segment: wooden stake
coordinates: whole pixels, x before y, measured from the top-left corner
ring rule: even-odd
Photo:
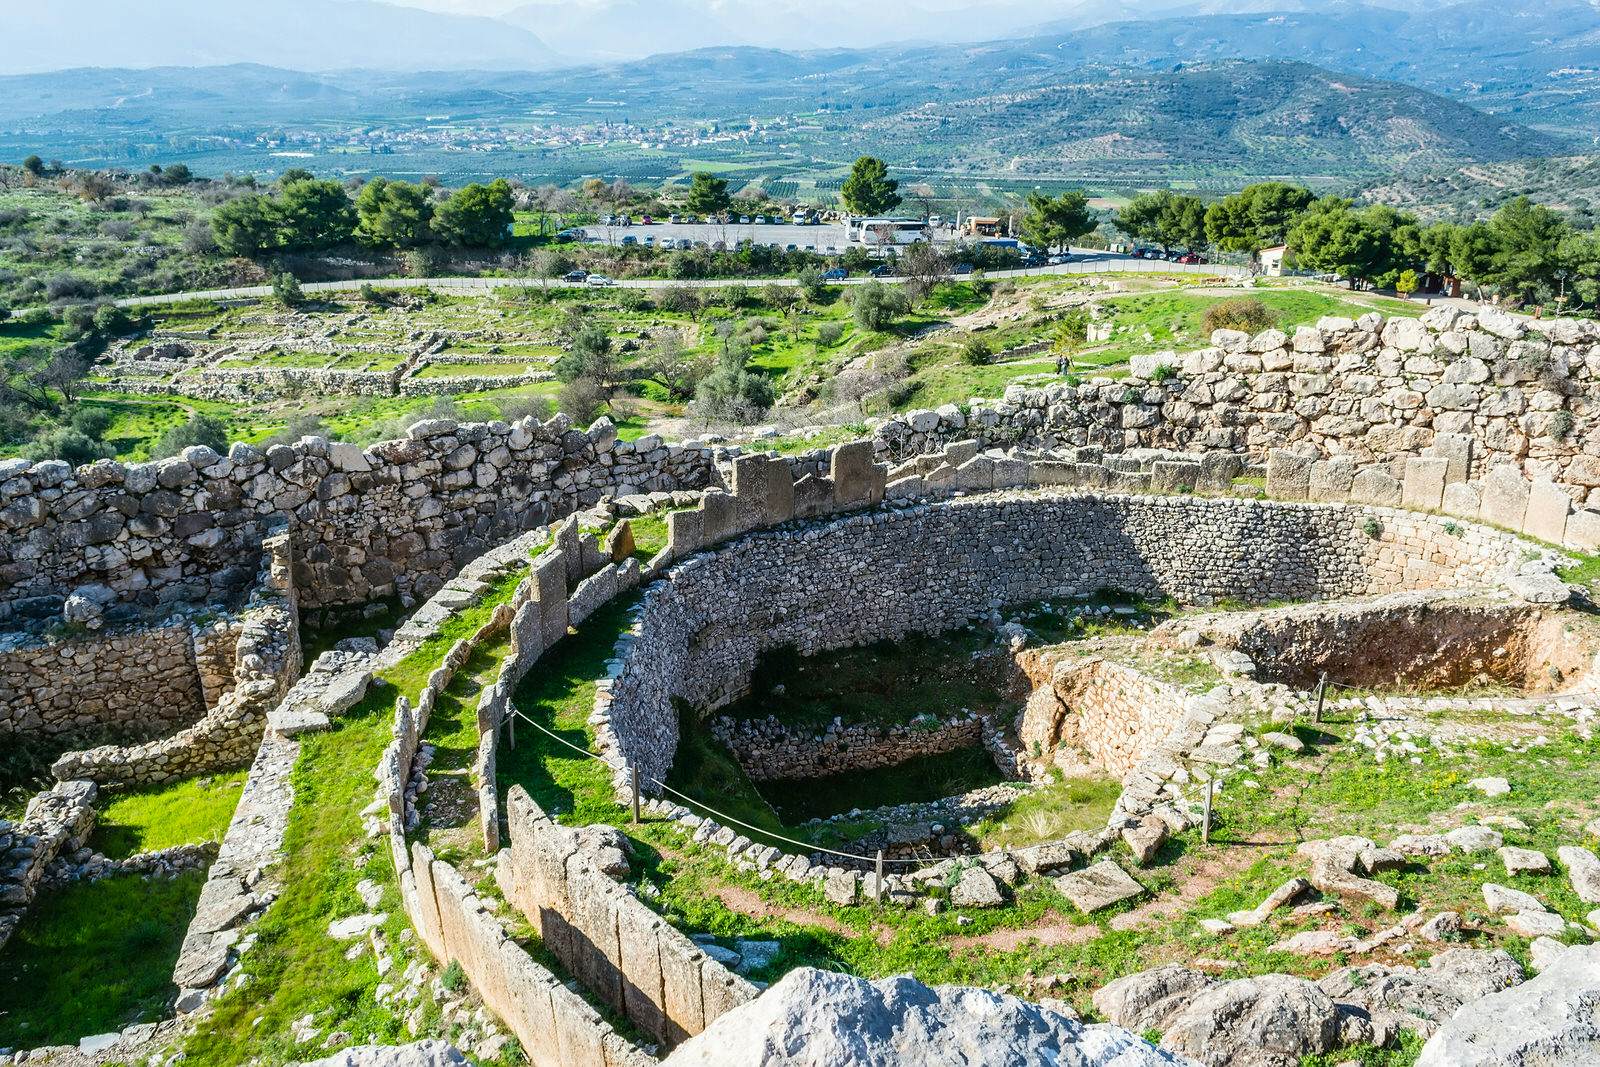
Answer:
[[[1213,801],[1215,778],[1207,778],[1202,827],[1202,840],[1203,844],[1209,845],[1209,835],[1212,819]]]
[[[1327,675],[1324,671],[1320,676],[1317,691],[1315,704],[1313,721],[1317,724],[1321,724],[1327,679]]]
[[[639,773],[637,765],[632,765],[631,769],[632,791],[632,819],[635,826],[641,822],[640,806],[641,802],[640,794]]]
[[[876,851],[875,866],[875,877],[874,896],[875,902],[881,905],[883,899],[884,877],[884,851],[880,849]]]
[[[516,744],[515,731],[516,713],[513,711],[508,717],[509,744],[511,749],[515,750]]]

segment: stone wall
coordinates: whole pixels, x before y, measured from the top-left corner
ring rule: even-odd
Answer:
[[[676,699],[705,710],[741,695],[761,653],[790,644],[803,654],[954,627],[999,605],[1091,594],[1103,589],[1204,604],[1232,598],[1255,602],[1362,595],[1407,588],[1493,586],[1523,555],[1523,545],[1511,536],[1473,524],[1446,535],[1443,518],[1387,509],[1173,496],[1128,496],[1055,490],[988,494],[872,511],[822,523],[759,532],[677,563],[645,591],[635,626],[619,653],[620,669],[600,685],[595,726],[604,750],[616,749],[623,764],[637,765],[647,785],[664,779],[677,745]],[[729,508],[711,493],[705,512]]]
[[[773,718],[750,720],[718,716],[709,723],[712,734],[728,747],[751,780],[802,779],[894,766],[912,759],[941,754],[982,744],[982,724],[975,714],[968,712],[944,721],[931,717],[887,726],[873,723],[832,724],[820,731],[796,729]]]
[[[196,657],[197,628],[182,616],[165,625],[82,635],[60,640],[18,635],[0,651],[0,733],[83,739],[108,733],[134,738],[156,737],[193,723],[205,713],[206,703]]]
[[[508,898],[537,929],[543,943],[587,988],[653,1038],[671,1047],[703,1030],[725,1012],[754,998],[757,991],[749,982],[732,973],[631,895],[630,891],[594,867],[572,831],[550,820],[519,786],[508,793],[509,850],[501,852],[497,877]]]
[[[105,784],[144,784],[171,781],[195,774],[245,765],[254,757],[268,716],[289,691],[300,674],[302,657],[289,533],[281,527],[263,540],[262,568],[252,595],[241,614],[234,651],[232,685],[202,717],[171,735],[131,747],[111,745],[63,754],[51,768],[58,781],[86,778]]]
[[[61,783],[31,799],[21,820],[15,823],[0,818],[0,947],[4,946],[24,916],[47,869],[60,853],[80,848],[94,827],[97,816],[93,806],[97,793],[95,785],[87,780]]]
[[[1136,359],[1132,378],[1008,390],[1004,399],[900,414],[885,420],[873,433],[881,455],[898,460],[936,450],[948,442],[970,438],[985,444],[1091,445],[1111,454],[1141,447],[1242,454],[1261,461],[1272,449],[1290,449],[1309,458],[1343,457],[1357,470],[1372,467],[1403,481],[1406,460],[1428,456],[1450,460],[1453,481],[1482,476],[1505,464],[1529,480],[1548,480],[1579,505],[1600,503],[1600,323],[1569,321],[1530,323],[1490,309],[1475,316],[1439,307],[1418,318],[1327,318],[1289,334],[1273,329],[1254,336],[1219,330],[1206,350]]]
[[[657,437],[622,443],[604,420],[584,433],[558,415],[550,421],[461,425],[446,421],[418,422],[404,439],[363,448],[311,438],[261,451],[239,443],[224,458],[203,447],[158,463],[125,465],[108,460],[75,470],[63,462],[0,461],[0,626],[9,616],[59,614],[63,597],[78,587],[102,582],[123,602],[139,605],[214,602],[242,591],[257,571],[262,538],[273,523],[287,519],[292,531],[303,607],[362,602],[392,594],[423,600],[461,566],[504,538],[597,502],[603,496],[704,486],[715,478],[710,448],[664,446]]]

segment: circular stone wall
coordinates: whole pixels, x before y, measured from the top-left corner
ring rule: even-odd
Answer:
[[[1367,595],[1416,588],[1469,588],[1495,584],[1496,575],[1521,558],[1522,544],[1509,534],[1422,514],[1350,505],[1040,491],[975,496],[897,509],[887,507],[830,521],[795,523],[752,535],[677,565],[644,592],[634,631],[611,669],[603,710],[612,742],[646,780],[665,778],[679,739],[674,699],[707,710],[740,696],[761,653],[788,644],[805,653],[950,629],[997,606],[1091,594],[1102,588],[1202,605],[1228,599],[1254,603]]]

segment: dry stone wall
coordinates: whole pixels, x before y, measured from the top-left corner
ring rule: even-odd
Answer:
[[[243,591],[256,571],[262,539],[274,523],[287,520],[293,535],[302,607],[362,602],[392,594],[424,600],[461,566],[509,536],[612,496],[706,486],[715,476],[710,448],[664,445],[657,437],[622,443],[604,420],[586,432],[572,429],[560,415],[549,421],[460,425],[443,419],[417,423],[405,439],[363,448],[312,438],[263,450],[238,443],[225,458],[201,446],[159,463],[126,465],[107,460],[75,470],[63,462],[0,461],[0,626],[15,618],[58,615],[69,592],[86,585],[105,585],[120,602],[142,605],[211,602]]]
[[[1367,469],[1400,483],[1408,459],[1445,459],[1451,483],[1485,476],[1504,465],[1528,482],[1546,481],[1580,507],[1600,503],[1600,323],[1569,321],[1531,323],[1491,309],[1474,316],[1439,307],[1418,318],[1327,318],[1289,334],[1274,329],[1253,336],[1220,330],[1207,350],[1134,359],[1134,377],[1008,390],[1004,399],[895,415],[873,432],[880,454],[896,461],[937,450],[948,442],[971,438],[987,445],[1091,446],[1112,453],[1151,447],[1199,453],[1235,453],[1261,461],[1274,449],[1287,449],[1310,459],[1338,459],[1349,468],[1344,481]],[[1600,524],[1588,535],[1600,544]]]
[[[4,945],[20,923],[46,871],[60,853],[80,848],[95,826],[94,802],[98,793],[93,782],[74,781],[59,784],[31,799],[21,820],[15,823],[0,819],[0,948]]]
[[[931,717],[886,726],[869,723],[846,724],[835,722],[818,731],[797,729],[772,718],[749,720],[718,716],[710,722],[710,732],[729,748],[749,777],[754,780],[805,779],[892,766],[917,758],[941,754],[982,744],[982,722],[970,712],[942,720]]]
[[[1093,768],[1103,769],[1120,779],[1134,769],[1148,754],[1167,742],[1173,729],[1183,720],[1190,693],[1111,660],[1024,652],[1019,664],[1036,685],[1018,725],[1018,738],[1033,764],[1032,776],[1039,777],[1041,766],[1056,766],[1069,774],[1080,774],[1086,769],[1077,763],[1079,752],[1091,757]]]

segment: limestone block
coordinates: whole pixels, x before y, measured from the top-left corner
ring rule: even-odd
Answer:
[[[1114,470],[1109,472],[1110,480],[1108,488],[1114,492],[1136,494],[1148,492],[1150,488],[1151,474],[1147,471]]]
[[[1447,483],[1444,489],[1441,508],[1446,514],[1465,519],[1478,520],[1481,510],[1481,495],[1477,483],[1463,481]]]
[[[1531,484],[1523,529],[1529,535],[1554,544],[1562,544],[1565,538],[1568,515],[1571,509],[1571,498],[1552,482],[1547,479],[1538,479]]]
[[[1446,484],[1466,481],[1470,476],[1473,441],[1472,435],[1460,433],[1437,433],[1432,444],[1424,450],[1424,455],[1444,459],[1448,462],[1445,479]]]
[[[1354,461],[1345,455],[1313,462],[1310,473],[1308,499],[1317,502],[1342,502],[1350,499],[1352,486],[1356,471]]]
[[[1234,479],[1242,475],[1244,468],[1244,458],[1234,453],[1220,452],[1208,452],[1202,455],[1200,463],[1201,471],[1196,484],[1197,490],[1204,492],[1229,492],[1232,488]]]
[[[1022,486],[1030,483],[1030,465],[1026,460],[1012,459],[1001,459],[993,463],[993,488],[1000,489]]]
[[[1096,463],[1077,463],[1076,468],[1076,484],[1088,487],[1106,488],[1110,486],[1112,472],[1106,466]]]
[[[548,648],[566,636],[568,625],[567,598],[567,571],[563,553],[552,548],[546,550],[533,565],[533,577],[536,601],[539,605],[544,647]]]
[[[994,489],[995,462],[984,456],[977,456],[960,465],[955,471],[954,488],[969,491],[986,491]]]
[[[733,491],[739,513],[738,522],[741,529],[757,529],[783,522],[793,517],[794,504],[793,481],[786,461],[764,455],[739,456],[734,463]]]
[[[1399,506],[1402,498],[1402,487],[1399,481],[1381,470],[1369,467],[1359,472],[1353,480],[1350,499],[1356,503],[1381,506]]]
[[[703,525],[703,512],[697,508],[670,512],[666,516],[668,536],[668,549],[671,559],[680,559],[694,553],[704,546]]]
[[[834,499],[836,507],[848,507],[868,503],[872,498],[874,478],[874,448],[871,441],[859,441],[839,446],[832,450],[829,475],[834,484]]]
[[[1310,473],[1313,460],[1305,456],[1276,449],[1269,452],[1267,467],[1267,493],[1269,497],[1280,500],[1297,501],[1307,500],[1309,495]]]
[[[659,943],[659,961],[663,976],[666,1041],[676,1043],[702,1031],[706,1023],[702,998],[702,962],[705,956],[684,939],[662,939]]]
[[[1151,489],[1160,492],[1193,492],[1199,484],[1201,473],[1201,464],[1194,462],[1157,461],[1152,465],[1151,476]]]
[[[738,507],[735,497],[730,494],[721,492],[709,492],[704,498],[702,508],[702,534],[706,546],[715,545],[740,532]]]
[[[1078,484],[1076,477],[1077,464],[1051,460],[1033,462],[1031,466],[1032,482],[1038,485],[1073,485]]]
[[[957,467],[978,455],[981,449],[978,441],[969,439],[952,443],[946,446],[943,453],[944,463],[952,467]]]
[[[1529,503],[1530,487],[1516,467],[1511,465],[1498,465],[1482,479],[1480,517],[1483,521],[1515,531],[1523,530]]]
[[[618,902],[618,932],[621,955],[620,964],[623,980],[624,1011],[628,1018],[643,1030],[660,1040],[667,1038],[663,977],[657,939],[678,935],[639,902],[629,899]]]
[[[1405,465],[1405,475],[1402,491],[1402,502],[1405,507],[1421,510],[1437,510],[1441,507],[1444,488],[1447,480],[1449,461],[1443,458],[1409,458]]]
[[[834,507],[835,486],[831,478],[809,475],[794,483],[794,509],[796,518],[814,518],[831,512]]]
[[[1568,517],[1564,542],[1567,547],[1590,553],[1600,551],[1600,512],[1580,508]]]

